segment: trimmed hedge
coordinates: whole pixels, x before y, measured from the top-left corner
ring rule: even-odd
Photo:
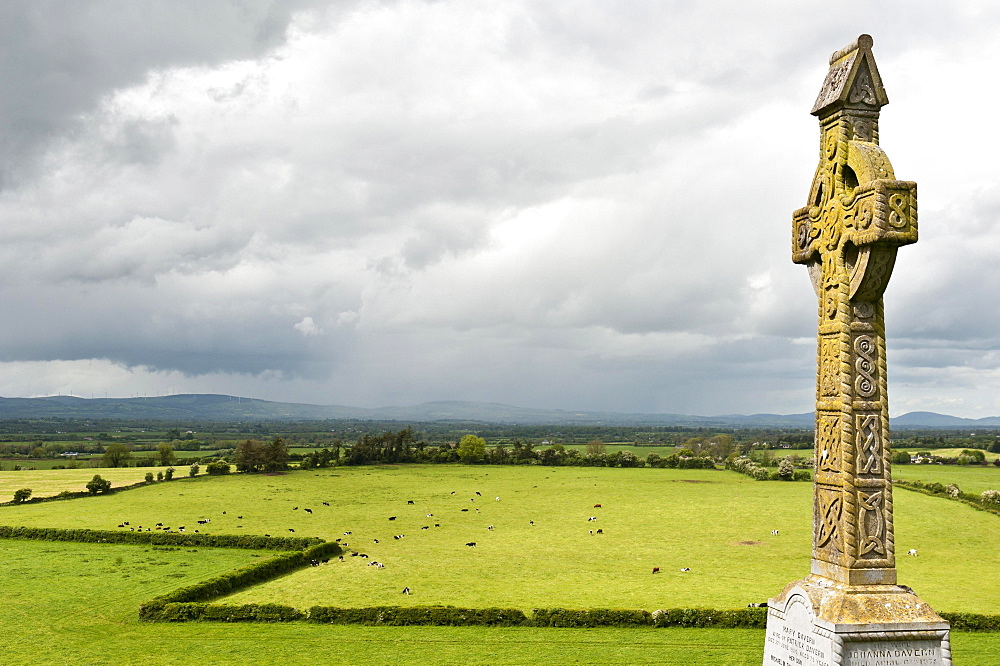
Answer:
[[[253,563],[190,586],[184,587],[141,604],[139,610],[140,619],[154,621],[182,621],[188,619],[195,619],[208,611],[191,605],[182,606],[188,602],[201,602],[233,593],[259,583],[267,581],[294,570],[309,565],[310,560],[336,556],[343,552],[336,542],[323,542],[302,551],[284,553],[265,561]],[[168,605],[173,605],[168,613]]]
[[[583,610],[551,609],[534,609],[532,626],[571,627],[597,627],[610,626],[623,627],[636,626],[677,627],[766,628],[767,608],[750,608],[730,610],[698,609],[677,609],[657,610],[652,613],[642,610],[611,610],[605,609]]]
[[[949,494],[948,489],[940,483],[925,484],[920,481],[910,481],[893,479],[893,486],[929,495],[963,503],[976,509],[1000,516],[1000,506],[985,499],[980,495],[958,491],[957,494]]]
[[[303,620],[306,616],[303,612],[291,607],[275,604],[217,605],[204,603],[174,602],[165,605],[155,620],[171,622],[200,620],[222,622],[258,622],[271,623]]]
[[[532,625],[540,627],[590,627],[613,626],[623,627],[630,626],[653,626],[653,617],[650,612],[643,610],[614,610],[608,609],[574,610],[555,608],[548,609],[533,609]]]
[[[528,620],[523,611],[519,609],[487,608],[483,609],[459,608],[447,606],[403,607],[394,606],[361,608],[340,608],[315,606],[309,609],[308,618],[310,622],[329,624],[354,624],[400,626],[423,625],[446,626],[519,626],[528,624]]]
[[[958,613],[940,612],[939,615],[951,624],[951,630],[970,631],[1000,631],[1000,615],[988,615],[969,613]]]
[[[242,535],[214,535],[157,531],[143,532],[101,530],[46,528],[18,526],[0,526],[0,538],[94,543],[141,544],[193,547],[207,547],[273,550],[301,550],[325,542],[315,537],[273,537]]]

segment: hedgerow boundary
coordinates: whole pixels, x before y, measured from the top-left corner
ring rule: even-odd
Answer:
[[[46,528],[0,526],[0,539],[143,545],[165,547],[203,547],[285,551],[269,559],[243,566],[220,575],[174,591],[140,604],[138,616],[142,619],[157,619],[166,605],[181,602],[203,601],[221,597],[269,580],[309,565],[315,560],[340,555],[343,551],[338,543],[325,541],[316,537],[276,537],[233,535],[213,535],[152,532],[120,532],[99,530]],[[262,622],[264,615],[258,612],[257,620]]]
[[[893,486],[935,497],[941,498],[965,504],[974,508],[1000,517],[1000,507],[983,501],[981,495],[959,491],[956,495],[949,494],[947,486],[937,482],[925,484],[921,481],[893,480]]]

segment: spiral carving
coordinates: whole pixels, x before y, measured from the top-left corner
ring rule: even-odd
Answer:
[[[876,362],[877,350],[876,344],[872,337],[867,335],[862,335],[855,338],[854,349],[858,356],[856,363],[857,377],[855,381],[856,392],[859,397],[868,398],[875,396],[878,391],[878,383],[876,378],[877,370]]]

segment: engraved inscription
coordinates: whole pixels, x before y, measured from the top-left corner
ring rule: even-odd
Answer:
[[[939,641],[886,641],[877,642],[850,643],[845,648],[845,666],[937,666],[943,663]]]

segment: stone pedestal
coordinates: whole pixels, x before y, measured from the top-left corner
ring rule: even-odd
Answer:
[[[770,602],[763,666],[952,666],[948,623],[907,588],[895,585],[848,586],[820,576],[813,575],[790,584]]]

